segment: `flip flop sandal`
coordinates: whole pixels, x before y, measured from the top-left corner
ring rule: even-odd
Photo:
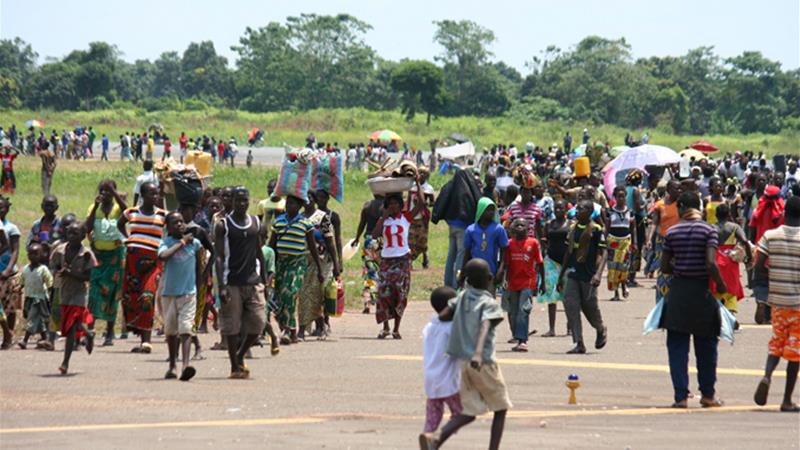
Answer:
[[[228,378],[231,379],[243,379],[247,378],[243,372],[239,371],[232,371],[229,376]]]
[[[278,346],[274,346],[273,348],[272,346],[270,351],[272,356],[275,356],[279,354],[280,352],[280,347]]]
[[[213,344],[211,348],[209,349],[214,350],[227,350],[227,347],[220,342]]]
[[[770,381],[766,378],[762,378],[759,383],[754,396],[754,401],[757,405],[762,406],[766,405],[770,386]]]
[[[68,367],[62,365],[62,366],[59,367],[58,370],[59,371],[61,375],[66,375],[68,371]]]
[[[555,332],[551,332],[549,331],[540,336],[546,338],[550,337],[554,337],[556,336]]]
[[[208,359],[202,354],[197,354],[197,353],[193,355],[191,359],[197,361],[204,360]]]
[[[791,405],[781,405],[780,410],[782,412],[800,412],[800,407],[796,404],[792,403]]]
[[[172,370],[168,370],[166,373],[164,378],[167,379],[175,379],[177,378],[177,374],[173,371]]]
[[[392,338],[397,340],[401,340],[402,338],[402,337],[399,332],[392,332]]]
[[[391,333],[388,331],[384,331],[386,330],[379,332],[378,336],[376,337],[379,339],[384,339],[390,335]]]
[[[187,366],[182,372],[180,376],[180,381],[188,381],[195,376],[196,372],[196,368],[195,370],[192,366]]]

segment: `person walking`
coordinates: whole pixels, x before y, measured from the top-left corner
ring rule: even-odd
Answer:
[[[725,282],[720,274],[716,259],[719,237],[716,228],[703,221],[699,196],[694,192],[684,192],[676,199],[681,220],[667,231],[662,252],[661,271],[672,276],[669,291],[665,297],[660,326],[667,330],[667,346],[670,371],[674,392],[674,408],[688,408],[689,383],[688,368],[690,339],[694,340],[699,386],[702,396],[700,403],[703,407],[717,407],[723,404],[715,395],[718,337],[720,333],[720,324],[719,302],[712,296],[709,286],[709,277],[715,281],[717,293],[723,294],[727,291]]]
[[[768,301],[772,308],[772,325],[773,335],[769,343],[764,377],[759,383],[754,396],[755,403],[762,406],[766,404],[772,375],[782,357],[787,361],[785,390],[780,410],[784,412],[800,412],[800,407],[791,400],[800,367],[800,273],[796,269],[800,263],[800,197],[794,196],[788,199],[785,206],[785,224],[777,228],[765,232],[758,244],[758,254],[755,270],[764,274],[769,281]]]
[[[233,211],[217,223],[214,230],[217,277],[222,305],[221,314],[221,331],[226,340],[231,368],[230,379],[249,379],[250,371],[244,362],[244,358],[251,346],[256,343],[266,324],[266,301],[265,297],[266,273],[261,247],[262,231],[261,223],[258,218],[247,213],[249,205],[249,191],[243,187],[235,187],[233,193]]]

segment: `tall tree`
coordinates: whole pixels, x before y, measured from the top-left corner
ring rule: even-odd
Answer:
[[[444,20],[433,22],[437,28],[434,37],[434,41],[443,47],[443,52],[434,58],[444,64],[446,87],[454,99],[450,109],[453,114],[463,114],[472,108],[468,93],[476,90],[471,84],[479,79],[484,84],[499,80],[491,74],[484,73],[484,69],[493,53],[487,48],[496,40],[493,32],[472,21],[464,20],[460,21]],[[495,91],[500,88],[491,84],[491,90]]]
[[[760,52],[747,51],[738,56],[726,59],[728,67],[723,74],[723,86],[719,101],[719,112],[722,117],[735,124],[739,130],[745,133],[758,132],[776,132],[782,127],[780,113],[785,109],[785,104],[781,94],[778,79],[780,72],[780,64],[764,57]]]
[[[216,53],[213,42],[209,41],[203,41],[199,43],[191,42],[183,54],[181,61],[182,91],[188,97],[196,97],[214,101],[221,101],[229,103],[233,100],[233,77],[227,65],[227,58]]]
[[[402,62],[394,69],[391,79],[392,88],[399,94],[402,100],[403,110],[408,121],[412,121],[418,109],[426,112],[426,125],[430,125],[431,115],[437,112],[442,105],[443,70],[429,61],[418,61],[408,60]]]

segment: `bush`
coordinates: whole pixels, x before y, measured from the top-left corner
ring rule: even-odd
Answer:
[[[186,111],[203,111],[208,109],[208,105],[202,100],[197,98],[190,98],[185,101],[183,106]]]
[[[131,110],[135,108],[134,104],[128,101],[116,100],[111,104],[111,108],[115,110]]]
[[[176,97],[146,97],[141,102],[141,106],[148,111],[163,111],[168,110],[181,111],[183,110],[183,106],[180,100]]]

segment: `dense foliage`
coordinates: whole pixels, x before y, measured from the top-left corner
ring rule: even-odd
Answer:
[[[104,42],[92,42],[87,50],[75,50],[59,60],[49,60],[37,66],[37,53],[20,38],[0,40],[0,108],[17,109],[85,110],[140,107],[149,110],[200,110],[210,107],[235,108],[251,112],[304,111],[315,109],[360,107],[376,110],[402,110],[408,120],[423,112],[429,124],[432,116],[505,116],[522,124],[534,121],[571,120],[633,128],[664,127],[676,133],[772,133],[785,129],[800,129],[800,70],[782,71],[780,63],[767,59],[759,52],[747,51],[733,58],[720,59],[710,47],[698,47],[679,57],[653,57],[634,60],[627,41],[588,36],[567,51],[552,46],[530,59],[527,76],[501,61],[493,61],[494,32],[470,21],[439,21],[432,40],[442,48],[435,61],[385,61],[363,40],[371,25],[348,14],[332,16],[305,14],[256,29],[246,28],[238,44],[232,48],[239,56],[233,65],[217,52],[212,41],[192,43],[182,52],[164,52],[154,60],[123,61],[119,49]]]

